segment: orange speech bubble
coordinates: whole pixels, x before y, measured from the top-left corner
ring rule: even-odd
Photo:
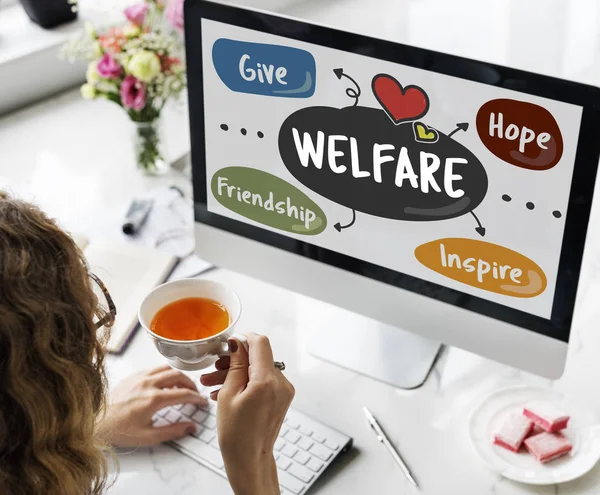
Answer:
[[[535,262],[521,254],[502,246],[478,240],[462,238],[446,238],[424,244],[416,248],[415,256],[420,263],[432,270],[453,280],[484,290],[508,296],[520,298],[531,298],[537,296],[546,290],[547,280],[544,272]]]

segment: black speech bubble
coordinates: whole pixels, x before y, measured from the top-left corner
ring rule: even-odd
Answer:
[[[283,123],[279,133],[279,151],[285,166],[295,178],[310,189],[330,200],[349,208],[379,217],[411,221],[433,221],[459,217],[475,209],[484,200],[488,186],[488,179],[484,168],[478,159],[466,148],[438,130],[439,138],[435,143],[417,143],[411,123],[395,126],[382,110],[356,106],[339,109],[330,107],[307,107],[293,113]],[[373,144],[390,144],[395,146],[395,150],[382,153],[395,159],[382,166],[382,183],[377,183],[372,177],[356,178],[351,175],[350,142],[337,142],[336,149],[344,152],[344,156],[337,159],[337,165],[347,165],[348,170],[341,174],[335,174],[327,164],[327,138],[330,134],[357,138],[360,169],[373,172]],[[413,188],[406,180],[401,188],[395,185],[396,164],[402,146],[406,147],[415,173],[419,175],[420,151],[436,154],[441,159],[441,166],[433,175],[441,189],[441,193],[431,189],[428,193],[423,193],[420,188]],[[294,143],[292,128],[296,128],[302,137],[307,131],[316,144],[318,131],[324,132],[326,138],[323,165],[321,169],[317,169],[311,160],[307,168],[302,166]],[[466,164],[453,164],[453,173],[463,176],[461,180],[454,182],[454,189],[463,189],[464,195],[459,198],[450,198],[444,191],[444,163],[446,158],[463,158],[467,160]]]

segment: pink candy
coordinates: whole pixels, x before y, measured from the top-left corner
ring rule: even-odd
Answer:
[[[493,443],[513,452],[519,452],[523,443],[528,451],[541,463],[546,463],[570,453],[573,447],[570,441],[559,432],[566,428],[570,418],[566,413],[553,405],[542,401],[532,401],[525,405],[522,414],[514,413],[509,416],[494,436]]]
[[[523,414],[534,422],[538,426],[546,432],[553,433],[560,431],[566,428],[570,417],[560,409],[548,403],[539,401],[532,401],[526,405],[523,411]]]
[[[524,416],[516,414],[511,414],[494,437],[494,444],[501,446],[514,452],[518,452],[523,442],[533,428],[533,422]]]
[[[537,435],[527,438],[524,443],[528,451],[540,462],[545,463],[554,460],[567,454],[572,450],[572,444],[567,438],[560,434],[555,434],[544,432]]]

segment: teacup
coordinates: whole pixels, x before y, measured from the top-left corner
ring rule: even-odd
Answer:
[[[153,341],[155,346],[161,355],[165,357],[171,366],[182,371],[195,371],[202,370],[214,364],[219,357],[228,355],[229,351],[227,341],[234,333],[234,328],[241,314],[241,303],[237,294],[230,288],[217,282],[195,278],[178,280],[166,283],[157,287],[146,296],[139,309],[138,316],[141,325]],[[217,334],[203,339],[182,341],[169,339],[156,334],[151,329],[151,322],[158,311],[169,303],[188,297],[198,297],[211,299],[223,305],[229,314],[230,318],[229,326]]]

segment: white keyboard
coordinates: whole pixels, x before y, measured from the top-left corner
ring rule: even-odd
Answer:
[[[286,417],[275,445],[274,454],[277,465],[279,481],[282,495],[296,495],[305,494],[323,472],[340,454],[349,450],[352,444],[351,438],[315,420],[296,410],[290,409]],[[180,421],[194,421],[198,429],[194,434],[169,443],[177,450],[226,478],[226,474],[217,438],[216,421],[217,402],[211,401],[207,407],[199,409],[196,405],[187,404],[170,407],[158,411],[154,418],[154,425],[159,426]]]

